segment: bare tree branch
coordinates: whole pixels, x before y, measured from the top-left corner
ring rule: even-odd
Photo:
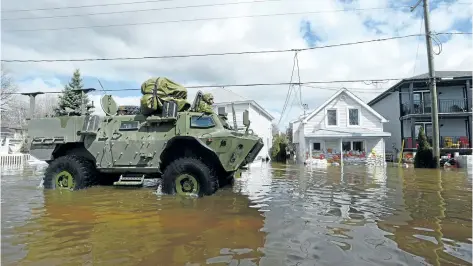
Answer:
[[[9,102],[8,109],[1,110],[2,122],[2,126],[6,126],[16,128],[23,128],[26,124],[26,119],[29,114],[29,101],[25,96],[20,96],[14,95],[17,97],[12,97]],[[54,108],[57,104],[58,98],[54,95],[39,95],[36,100],[35,107],[34,118],[50,117],[54,116]]]
[[[0,110],[4,110],[8,109],[8,106],[13,96],[11,93],[14,93],[18,91],[18,86],[14,83],[13,79],[2,63],[0,71],[1,71],[1,81],[0,102]]]

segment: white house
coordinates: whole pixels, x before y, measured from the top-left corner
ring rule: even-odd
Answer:
[[[337,92],[323,104],[308,115],[299,123],[297,130],[295,130],[295,138],[298,138],[298,162],[304,162],[311,154],[312,158],[322,156],[336,160],[341,156],[340,152],[342,149],[344,158],[353,157],[359,157],[366,158],[374,156],[384,161],[385,151],[384,138],[388,137],[392,134],[383,131],[383,124],[388,121],[360,99],[346,89],[342,89]]]
[[[228,121],[231,126],[233,126],[233,121],[232,102],[235,111],[237,127],[240,129],[244,129],[243,120],[243,112],[248,109],[249,112],[249,118],[251,123],[249,128],[263,140],[264,146],[258,155],[255,160],[259,160],[266,157],[270,158],[270,149],[272,146],[272,121],[274,117],[256,102],[253,100],[248,99],[225,88],[220,88],[210,91],[214,97],[214,103],[213,108],[216,113],[221,109],[228,114]]]

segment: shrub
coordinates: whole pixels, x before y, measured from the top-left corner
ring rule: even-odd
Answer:
[[[418,137],[419,141],[419,146],[416,153],[414,160],[414,167],[417,168],[434,168],[435,166],[435,160],[433,156],[433,151],[428,141],[423,128],[422,126],[419,131]]]

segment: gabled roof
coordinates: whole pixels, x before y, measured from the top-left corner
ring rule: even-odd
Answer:
[[[308,115],[303,121],[305,123],[326,107],[326,106],[340,95],[344,93],[354,100],[363,107],[381,120],[381,122],[388,122],[386,119],[373,109],[364,102],[359,98],[345,88],[343,88],[330,97],[327,101],[318,108]]]
[[[429,73],[423,73],[425,74],[418,75],[411,77],[403,79],[397,83],[387,90],[377,96],[368,102],[370,106],[381,100],[397,89],[403,84],[407,82],[420,81],[428,80],[429,76]],[[472,78],[472,71],[435,71],[435,75],[436,79],[459,79]]]
[[[249,99],[238,94],[226,88],[217,88],[210,91],[214,98],[214,103],[224,103],[229,102],[244,101],[248,101]]]
[[[232,104],[230,103],[239,104],[250,104],[263,113],[270,121],[274,120],[274,117],[267,111],[255,101],[246,98],[228,89],[224,88],[217,88],[209,92],[214,96],[214,106],[218,106]]]

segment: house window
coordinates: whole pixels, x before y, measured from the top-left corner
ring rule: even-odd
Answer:
[[[359,125],[359,111],[358,109],[354,109],[350,108],[351,109],[348,109],[349,120],[349,124],[350,126]]]
[[[351,142],[344,142],[343,141],[342,146],[343,151],[350,151],[351,149]]]
[[[363,151],[364,149],[363,145],[363,141],[353,141],[353,146],[352,150],[357,151]]]
[[[335,109],[329,109],[331,110],[327,110],[327,125],[332,126],[336,126],[337,124],[337,110]]]
[[[222,107],[218,107],[218,114],[222,114],[226,113],[226,107],[224,106]]]
[[[321,149],[321,143],[313,143],[313,150],[320,151]]]
[[[344,152],[349,151],[357,151],[361,152],[364,151],[364,142],[362,141],[345,141],[347,142],[342,142],[342,148]]]

